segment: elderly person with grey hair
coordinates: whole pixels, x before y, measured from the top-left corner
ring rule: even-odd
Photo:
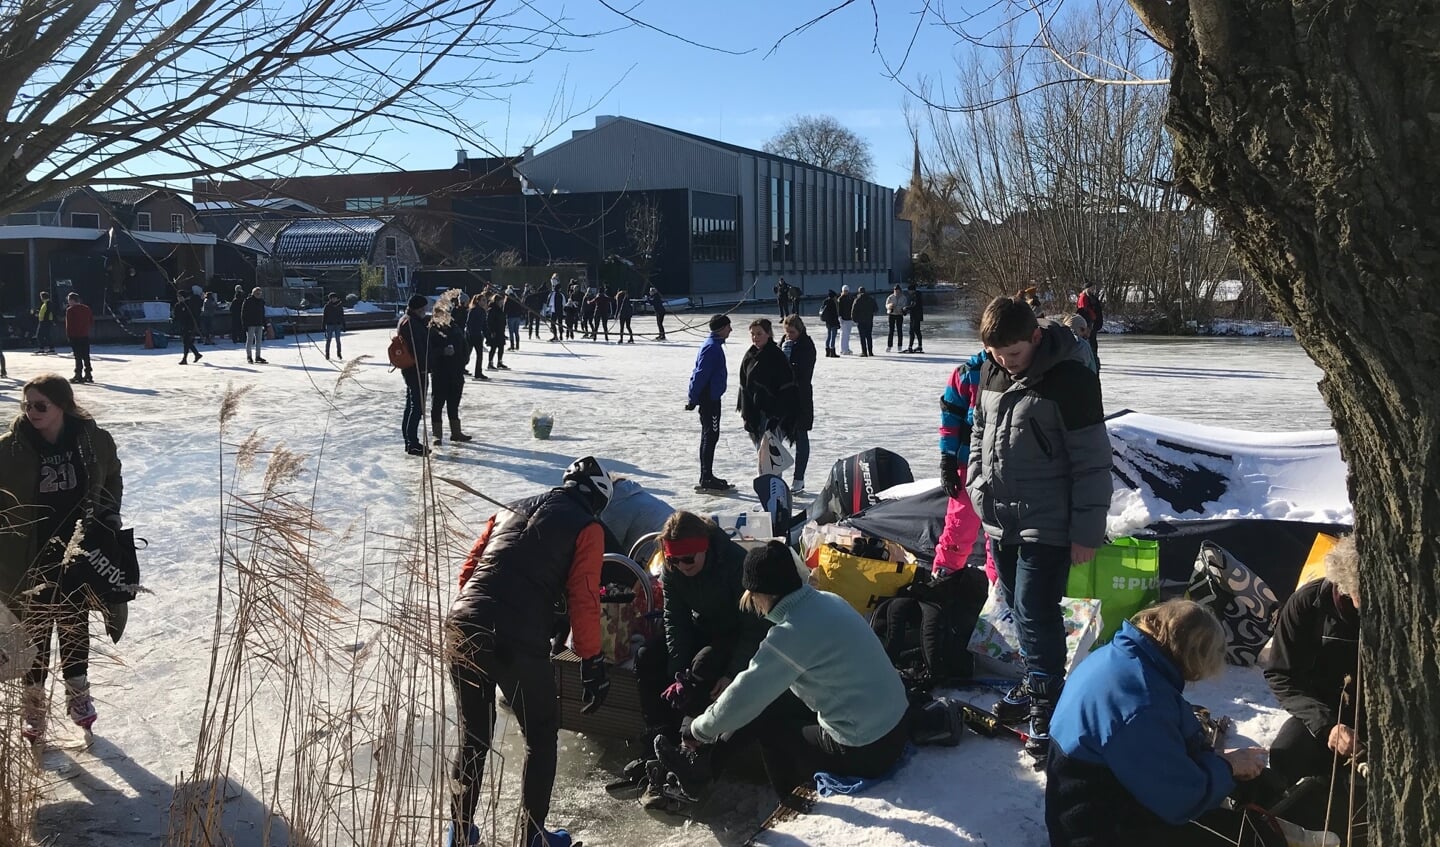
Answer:
[[[1357,685],[1360,593],[1357,555],[1353,535],[1340,539],[1325,557],[1327,576],[1302,585],[1285,603],[1278,618],[1264,675],[1283,709],[1292,715],[1279,731],[1271,749],[1272,769],[1290,785],[1308,775],[1329,775],[1336,759],[1364,756],[1364,695]]]
[[[1098,375],[1098,363],[1089,342],[1091,331],[1088,323],[1084,317],[1078,314],[1067,314],[1056,319],[1061,323],[1068,327],[1077,339],[1077,344],[1084,349],[1079,355],[1090,370]]]

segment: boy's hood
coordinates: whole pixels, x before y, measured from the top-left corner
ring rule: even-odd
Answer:
[[[1029,367],[1021,377],[1016,378],[1016,382],[1023,381],[1031,384],[1041,379],[1045,373],[1063,361],[1072,360],[1088,367],[1083,353],[1076,342],[1076,337],[1068,327],[1043,318],[1038,321],[1042,334]]]

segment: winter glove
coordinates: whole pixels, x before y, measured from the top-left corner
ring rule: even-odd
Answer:
[[[124,632],[128,619],[128,602],[121,601],[119,602],[111,602],[106,604],[106,630],[113,643],[118,644]]]
[[[684,711],[691,697],[696,681],[687,669],[676,673],[674,677],[675,681],[662,692],[661,696],[664,701],[676,710]]]
[[[953,499],[959,499],[968,496],[961,474],[958,459],[954,454],[946,453],[941,456],[940,474],[941,484],[947,495]]]
[[[582,703],[582,714],[592,714],[600,708],[607,698],[610,685],[603,655],[598,655],[581,661]]]

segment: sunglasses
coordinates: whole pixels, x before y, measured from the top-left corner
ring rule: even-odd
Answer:
[[[668,556],[664,558],[667,565],[675,565],[680,564],[691,565],[695,563],[696,559],[696,555],[692,554],[687,556]]]
[[[53,404],[42,400],[37,401],[21,401],[22,410],[26,412],[33,411],[42,414],[48,413]]]

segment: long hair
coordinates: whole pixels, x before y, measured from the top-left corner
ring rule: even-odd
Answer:
[[[33,389],[70,416],[83,419],[91,419],[90,413],[76,403],[73,387],[65,377],[54,373],[46,373],[33,378],[24,384],[21,394],[23,398],[25,393]]]

